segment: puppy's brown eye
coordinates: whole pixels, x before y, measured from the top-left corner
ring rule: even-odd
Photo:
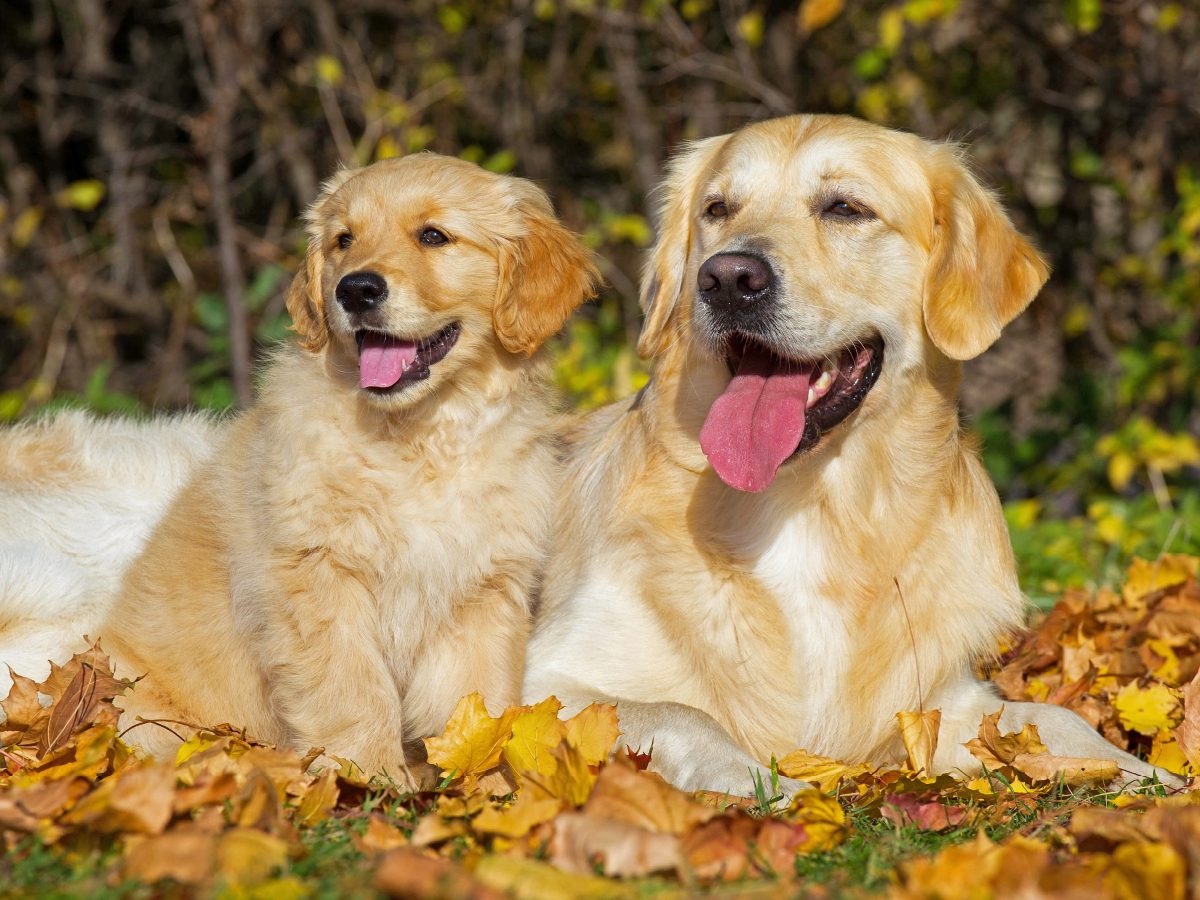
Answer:
[[[420,242],[428,246],[440,246],[448,243],[449,239],[444,233],[435,228],[425,228],[420,235]]]
[[[728,215],[726,203],[722,201],[716,201],[709,204],[706,210],[706,215],[713,218],[722,218]]]
[[[345,250],[349,248],[353,241],[352,235],[348,233],[343,233],[337,237],[337,244],[340,250]]]

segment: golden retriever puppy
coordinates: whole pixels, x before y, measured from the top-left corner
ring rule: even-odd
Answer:
[[[850,762],[904,760],[897,711],[942,709],[936,771],[979,771],[963,743],[976,735],[983,715],[1005,708],[1000,724],[1008,731],[1033,722],[1053,754],[1115,760],[1129,773],[1173,777],[1113,747],[1071,711],[1047,704],[1002,703],[992,686],[973,678],[972,662],[994,652],[999,637],[1021,625],[1025,608],[998,496],[957,416],[960,362],[983,352],[1031,301],[1048,275],[1047,266],[967,168],[959,150],[846,117],[798,116],[769,121],[692,144],[673,161],[664,187],[659,238],[645,272],[640,353],[657,358],[652,381],[637,397],[592,413],[572,428],[553,550],[528,652],[525,698],[556,694],[570,710],[596,700],[617,701],[625,743],[653,749],[653,766],[677,786],[746,795],[770,758],[799,748]]]
[[[587,252],[558,222],[544,193],[528,181],[492,174],[463,161],[423,154],[338,173],[309,211],[309,251],[287,301],[302,343],[280,352],[265,372],[256,406],[240,415],[176,499],[127,575],[100,634],[120,676],[144,678],[124,698],[123,728],[145,719],[211,726],[228,721],[265,740],[300,749],[317,747],[398,779],[406,778],[404,744],[440,732],[460,696],[478,690],[497,709],[519,698],[532,588],[545,557],[559,474],[546,360],[535,351],[593,291],[598,277]],[[153,753],[174,753],[180,742],[164,728],[143,724],[128,736]]]

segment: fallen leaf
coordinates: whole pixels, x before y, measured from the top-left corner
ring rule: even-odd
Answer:
[[[708,881],[714,880],[733,881],[746,875],[751,865],[752,843],[760,829],[760,822],[738,809],[731,813],[720,816],[699,825],[683,837],[680,848],[689,869],[695,877]]]
[[[923,830],[939,831],[958,826],[968,817],[968,811],[964,808],[944,804],[935,798],[918,796],[910,793],[902,794],[887,793],[884,798],[880,811],[882,817],[899,825],[912,824]]]
[[[1127,570],[1125,583],[1122,589],[1122,596],[1126,602],[1132,605],[1136,604],[1146,595],[1161,589],[1185,582],[1190,578],[1197,579],[1200,559],[1182,554],[1164,554],[1160,560],[1152,561],[1134,558]]]
[[[360,836],[352,831],[352,836],[356,849],[367,855],[376,855],[387,852],[398,847],[406,846],[409,842],[401,830],[383,819],[377,814],[373,814],[369,817],[366,831]]]
[[[1183,900],[1185,892],[1186,869],[1184,859],[1169,845],[1159,843],[1137,842],[1122,844],[1114,850],[1105,881],[1117,898],[1152,898],[1156,900]]]
[[[479,833],[499,835],[511,839],[522,837],[535,827],[554,818],[563,808],[562,801],[554,798],[534,799],[531,793],[521,793],[511,807],[502,809],[492,806],[485,807],[483,811],[471,821],[472,828]]]
[[[174,768],[168,765],[147,764],[136,768],[127,768],[101,782],[99,786],[73,807],[63,818],[63,823],[72,826],[85,825],[99,832],[129,832],[143,834],[162,834],[173,815],[176,776]]]
[[[1200,669],[1189,683],[1183,692],[1183,703],[1184,715],[1182,721],[1173,731],[1178,747],[1191,766],[1193,772],[1200,772]]]
[[[627,822],[575,812],[564,812],[554,820],[554,834],[547,849],[553,864],[564,871],[575,874],[590,874],[597,864],[605,875],[612,877],[641,877],[657,872],[675,870],[680,860],[679,840],[674,834],[650,831]]]
[[[216,837],[191,828],[180,828],[152,837],[127,843],[122,863],[122,872],[125,878],[151,883],[167,877],[184,884],[201,884],[211,879],[216,860]]]
[[[443,898],[461,898],[465,900],[507,900],[504,894],[476,880],[460,866],[447,859],[428,857],[411,848],[400,848],[387,853],[375,874],[374,884],[378,890],[402,900],[439,900]]]
[[[1004,708],[993,714],[984,716],[980,726],[978,736],[963,745],[982,763],[990,769],[999,768],[1009,764],[1017,754],[1035,754],[1047,752],[1047,748],[1040,740],[1036,725],[1026,724],[1020,732],[1003,734],[1000,730],[998,722]]]
[[[530,771],[523,772],[523,778],[529,782],[525,789],[531,792],[533,799],[556,798],[567,802],[574,806],[581,806],[588,798],[596,781],[596,776],[592,774],[586,762],[578,750],[564,740],[553,750],[552,757],[557,761],[553,773],[547,774]]]
[[[421,819],[411,835],[410,843],[415,847],[424,847],[441,843],[466,834],[468,830],[466,822],[461,819],[447,820],[437,813],[433,813]]]
[[[552,752],[566,738],[567,726],[556,717],[562,707],[555,697],[551,697],[523,711],[512,720],[511,737],[503,747],[503,756],[515,773],[530,771],[549,776],[558,764]]]
[[[488,714],[482,698],[477,692],[460,700],[451,716],[441,737],[424,739],[429,762],[438,766],[446,774],[454,773],[455,777],[463,780],[465,789],[472,786],[479,775],[498,765],[505,743],[511,738],[513,721],[525,710],[521,707],[510,707],[498,718],[493,718]]]
[[[498,893],[491,895],[497,899],[505,896],[521,900],[629,900],[631,893],[628,885],[595,876],[571,875],[543,862],[502,855],[488,855],[481,858],[472,873],[477,880]],[[448,892],[439,896],[447,897],[452,895]]]
[[[338,774],[331,770],[325,770],[306,792],[295,814],[295,823],[300,826],[314,826],[329,816],[337,804],[339,793],[337,782]]]
[[[847,765],[832,759],[813,755],[804,750],[797,750],[778,760],[777,767],[780,774],[814,784],[822,791],[827,793],[833,790],[842,780],[852,780],[860,775],[870,772],[872,768],[865,765]]]
[[[1069,786],[1077,786],[1093,783],[1106,784],[1119,776],[1120,770],[1117,764],[1110,760],[1071,758],[1051,755],[1047,753],[1036,754],[1022,753],[1015,756],[1011,763],[1013,767],[1035,781],[1062,782]]]
[[[717,812],[712,807],[697,801],[688,794],[673,787],[656,774],[637,770],[632,764],[618,760],[602,769],[584,807],[584,813],[599,818],[608,818],[633,824],[650,831],[682,834],[694,826],[712,818]]]
[[[1138,687],[1134,682],[1120,689],[1112,704],[1118,712],[1121,725],[1127,730],[1151,736],[1174,725],[1180,712],[1180,702],[1175,693],[1164,684],[1158,683],[1144,689]]]
[[[906,750],[909,766],[914,772],[933,772],[933,758],[936,752],[941,718],[941,709],[918,712],[899,712],[896,717],[900,721],[902,739]]]
[[[805,789],[798,792],[793,798],[790,808],[792,820],[805,825],[807,837],[801,848],[804,852],[831,849],[842,841],[846,834],[845,813],[837,799],[816,789]]]
[[[237,827],[220,836],[216,849],[216,870],[227,882],[235,884],[254,884],[264,881],[285,865],[288,855],[288,844],[282,839],[255,829]]]
[[[565,722],[566,728],[566,739],[579,750],[584,759],[589,765],[596,766],[607,760],[613,749],[620,735],[617,706],[611,704],[593,703]]]

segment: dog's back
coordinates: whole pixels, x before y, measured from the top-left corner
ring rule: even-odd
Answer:
[[[125,418],[98,418],[82,410],[69,412],[0,430],[0,660],[18,673],[40,679],[49,673],[48,659],[60,663],[82,647],[82,635],[96,636],[99,621],[121,578],[194,468],[208,457],[222,426],[210,415],[193,414],[143,421]],[[11,680],[0,665],[0,696],[7,695]]]

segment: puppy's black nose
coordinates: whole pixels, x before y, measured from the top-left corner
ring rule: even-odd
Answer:
[[[362,314],[376,308],[387,298],[387,285],[382,276],[372,272],[355,272],[343,277],[335,289],[335,296],[339,304],[350,314]]]
[[[747,310],[759,301],[766,299],[771,283],[771,272],[766,262],[754,256],[734,253],[720,253],[711,257],[701,265],[698,275],[698,288],[703,301],[713,307],[730,312],[741,312]]]

